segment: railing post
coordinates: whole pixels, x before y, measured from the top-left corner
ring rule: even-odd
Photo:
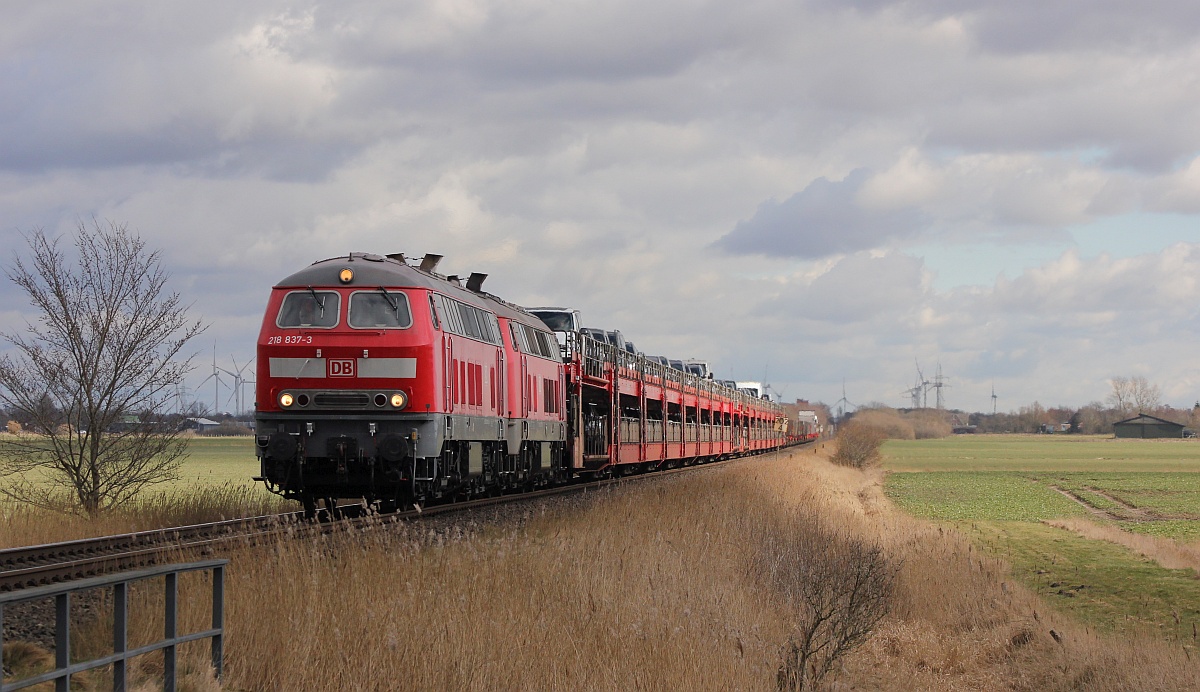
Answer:
[[[114,654],[122,654],[127,650],[128,642],[127,630],[128,616],[128,582],[118,582],[113,585],[113,648]],[[113,662],[113,690],[123,692],[127,686],[127,660],[122,657]]]
[[[224,593],[224,565],[218,565],[213,568],[213,584],[212,629],[220,632],[212,637],[212,662],[217,680],[222,679],[223,669]]]
[[[164,673],[163,686],[164,692],[174,692],[176,688],[176,659],[177,647],[173,641],[177,636],[177,617],[178,575],[175,571],[165,575],[165,588],[164,633],[166,640],[171,641],[164,649]]]
[[[56,595],[56,624],[55,643],[56,647],[55,656],[57,669],[62,669],[70,666],[69,655],[70,629],[70,591]],[[58,678],[55,682],[56,692],[69,692],[70,674]]]
[[[7,604],[53,598],[55,603],[55,670],[9,683],[0,679],[0,692],[9,692],[54,682],[56,690],[69,690],[72,676],[109,665],[113,666],[113,690],[125,690],[128,685],[128,659],[162,650],[164,656],[163,689],[175,690],[177,682],[178,644],[205,638],[212,639],[213,662],[218,679],[222,674],[224,619],[224,566],[228,560],[210,561],[157,567],[115,575],[83,579],[69,584],[37,587],[10,593],[0,593],[0,648],[3,648],[3,624]],[[113,654],[71,664],[70,637],[71,593],[113,588]],[[128,643],[128,619],[131,582],[164,576],[164,639],[130,650]],[[185,572],[213,569],[213,629],[178,636],[178,574]]]

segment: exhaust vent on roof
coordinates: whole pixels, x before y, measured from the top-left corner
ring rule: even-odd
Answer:
[[[405,264],[406,259],[403,253],[392,253],[385,256],[389,259],[395,260]]]
[[[470,275],[467,281],[466,287],[473,292],[479,292],[485,279],[487,278],[488,274],[473,272]]]
[[[421,263],[419,268],[423,271],[428,272],[433,272],[436,267],[443,257],[442,255],[434,254],[427,254],[422,259]]]

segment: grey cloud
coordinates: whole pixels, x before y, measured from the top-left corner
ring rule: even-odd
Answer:
[[[833,182],[824,177],[816,179],[800,192],[781,202],[771,200],[762,203],[750,219],[739,222],[734,229],[715,243],[716,247],[733,254],[757,254],[806,258],[817,258],[875,248],[895,240],[910,238],[917,234],[925,220],[920,213],[910,208],[895,210],[876,210],[864,208],[855,197],[870,174],[866,169],[857,169],[840,181]]]
[[[1061,390],[1063,400],[1087,401],[1089,375],[1152,356],[1179,382],[1198,323],[1186,281],[1196,277],[1192,250],[1132,262],[1081,257],[1077,268],[1056,262],[973,292],[932,290],[924,263],[901,253],[908,241],[1000,244],[1018,249],[1107,215],[1135,213],[1145,201],[1179,211],[1196,211],[1193,178],[1161,174],[1198,149],[1194,10],[1184,5],[1122,5],[1106,0],[1069,11],[1062,4],[917,2],[826,6],[785,2],[544,3],[430,2],[289,5],[280,0],[156,5],[115,0],[69,7],[34,2],[6,14],[0,38],[0,185],[7,229],[69,228],[80,215],[127,221],[163,248],[182,289],[213,322],[220,353],[252,354],[256,317],[270,282],[315,259],[352,250],[441,252],[454,269],[486,271],[496,292],[515,301],[574,303],[600,324],[623,329],[646,351],[711,358],[732,375],[794,377],[788,394],[836,400],[847,375],[851,399],[893,401],[910,379],[911,357],[943,360],[959,394],[988,374],[1012,405],[1044,382]]]
[[[844,10],[847,5],[872,13],[886,10],[906,15],[931,18],[958,17],[970,24],[985,49],[1002,52],[1020,52],[1085,48],[1124,48],[1134,44],[1155,47],[1165,44],[1191,42],[1200,28],[1200,8],[1196,4],[1171,0],[1148,0],[1134,4],[1120,0],[1097,0],[1087,3],[1086,10],[1070,2],[1045,2],[1038,0],[1014,0],[1007,2],[984,2],[966,3],[955,0],[922,0],[898,2],[894,0],[821,0],[818,5],[828,10]]]
[[[665,2],[649,3],[627,0],[618,2],[577,5],[546,3],[481,4],[455,12],[442,12],[417,4],[383,6],[373,2],[317,7],[313,14],[318,31],[291,41],[287,47],[298,52],[314,52],[345,65],[402,67],[443,72],[470,72],[487,79],[491,88],[496,81],[545,84],[563,80],[608,81],[635,79],[673,74],[714,51],[737,50],[771,30],[782,33],[788,16],[797,14],[772,1],[731,4],[711,1],[696,3]]]

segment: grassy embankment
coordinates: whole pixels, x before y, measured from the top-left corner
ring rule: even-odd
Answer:
[[[814,518],[848,536],[878,543],[901,565],[891,612],[870,640],[835,669],[837,685],[869,689],[1185,689],[1200,686],[1200,672],[1179,647],[1134,630],[1119,636],[1098,633],[1044,608],[1037,596],[1013,582],[1004,563],[981,554],[960,534],[896,511],[882,493],[881,474],[831,466],[822,455],[805,450],[608,490],[584,499],[531,507],[523,520],[486,524],[468,522],[434,533],[419,525],[296,541],[234,553],[228,573],[227,689],[563,689],[582,690],[775,689],[782,648],[802,614],[777,577],[764,579],[763,558],[803,572],[804,565],[820,556],[805,553],[799,530]],[[187,627],[202,628],[208,615],[203,597],[185,598]],[[150,616],[136,621],[134,640],[146,641],[162,629]],[[204,646],[188,647],[193,661],[204,661]],[[154,596],[148,588],[140,593],[150,615]],[[145,657],[143,674],[154,676],[154,657]],[[202,672],[194,672],[192,689],[205,689]],[[105,632],[103,617],[92,629]]]
[[[1200,444],[1189,440],[1149,441],[1057,436],[964,436],[939,440],[889,442],[885,447],[888,495],[913,515],[937,520],[962,531],[989,554],[1012,563],[1013,575],[1055,607],[1107,632],[1152,627],[1166,639],[1195,645],[1200,608]]]

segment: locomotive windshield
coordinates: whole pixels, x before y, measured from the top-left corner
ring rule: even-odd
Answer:
[[[354,328],[407,328],[411,326],[412,320],[408,299],[405,293],[380,289],[374,292],[355,292],[350,296],[349,325]]]
[[[303,327],[320,328],[331,328],[337,326],[339,314],[339,295],[332,291],[317,291],[310,289],[305,291],[293,291],[285,296],[278,315],[276,325],[282,328],[299,328]]]

